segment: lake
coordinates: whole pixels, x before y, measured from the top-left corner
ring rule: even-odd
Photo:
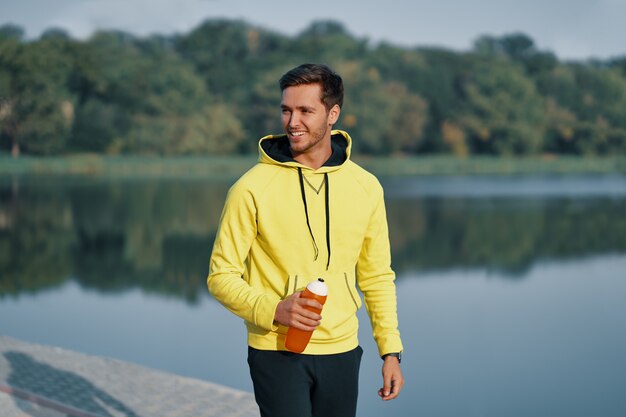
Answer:
[[[360,340],[365,352],[361,369],[359,416],[547,416],[626,416],[626,176],[577,176],[443,177],[406,177],[380,178],[385,188],[394,269],[397,273],[399,317],[405,352],[402,365],[407,384],[399,399],[385,404],[375,394],[381,383],[380,366],[367,317],[361,309]],[[242,322],[210,298],[205,285],[209,254],[230,180],[96,179],[69,176],[15,177],[0,177],[0,333],[26,340],[130,361],[252,392],[246,361],[245,330]]]

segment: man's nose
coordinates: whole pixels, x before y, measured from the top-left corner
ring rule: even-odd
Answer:
[[[300,119],[296,112],[292,112],[294,113],[291,113],[289,121],[289,126],[292,127],[299,126],[299,119]]]

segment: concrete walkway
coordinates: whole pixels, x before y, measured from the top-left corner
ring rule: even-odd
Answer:
[[[252,394],[203,381],[179,376],[113,359],[87,355],[63,349],[23,342],[9,337],[0,336],[0,416],[5,417],[232,417],[258,417],[259,413]]]

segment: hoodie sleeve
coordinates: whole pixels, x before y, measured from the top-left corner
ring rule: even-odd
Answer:
[[[380,355],[395,352],[401,352],[403,349],[398,328],[396,289],[394,282],[395,274],[391,267],[391,259],[387,220],[382,188],[378,183],[378,197],[366,233],[357,265],[357,274],[359,286],[364,295],[365,304],[372,325],[373,335],[378,347]]]
[[[247,188],[240,183],[236,183],[229,191],[222,214],[210,261],[207,283],[209,291],[216,299],[230,311],[245,320],[257,326],[267,330],[276,330],[274,323],[275,310],[280,299],[259,289],[251,287],[243,277],[244,273],[246,258],[257,233],[256,207],[253,195]]]

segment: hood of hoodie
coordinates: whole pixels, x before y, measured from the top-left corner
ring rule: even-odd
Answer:
[[[289,141],[285,133],[280,135],[269,135],[260,139],[259,144],[259,162],[269,164],[296,167],[312,170],[312,168],[306,166],[293,159],[290,149]],[[332,154],[322,167],[318,168],[316,171],[321,173],[334,171],[340,168],[349,160],[351,152],[352,141],[347,132],[339,130],[331,130],[331,140]]]

